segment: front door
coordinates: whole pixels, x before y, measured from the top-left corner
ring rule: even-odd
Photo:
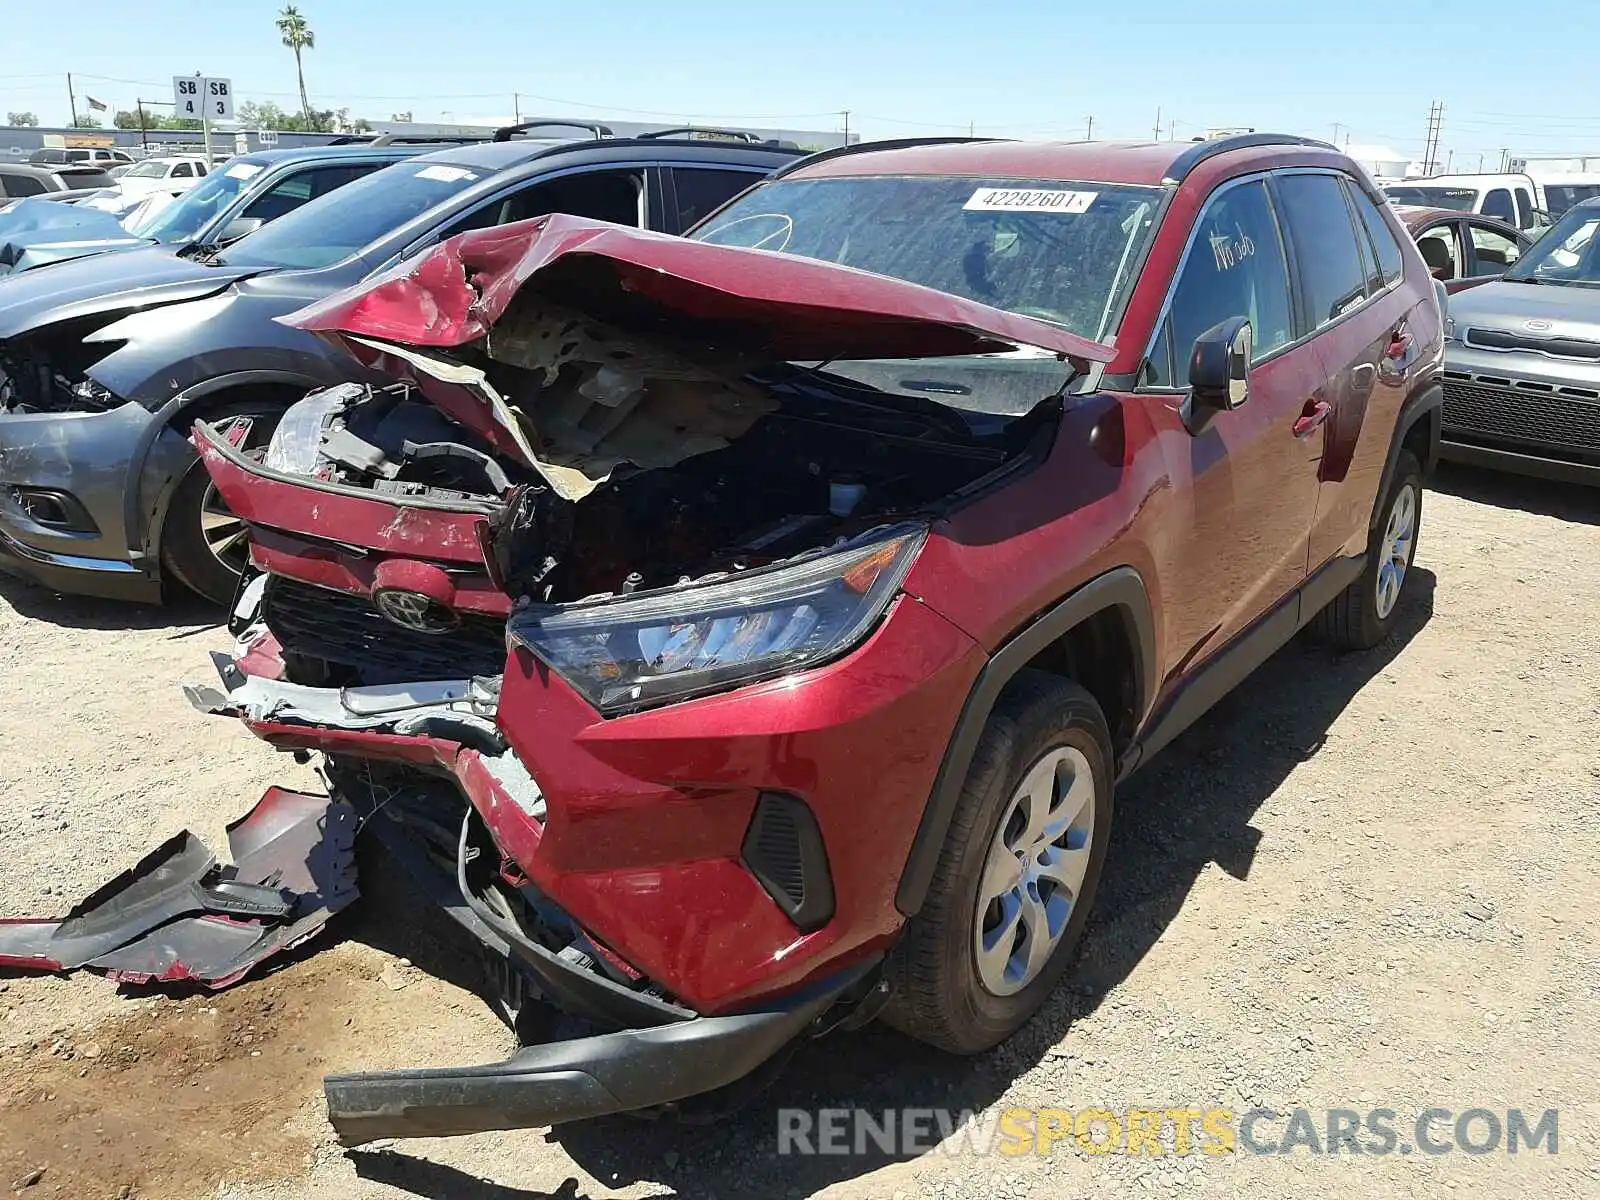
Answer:
[[[1317,496],[1316,465],[1322,433],[1302,420],[1324,397],[1325,378],[1314,346],[1297,342],[1286,258],[1272,198],[1262,177],[1225,184],[1207,201],[1184,261],[1152,362],[1153,383],[1170,389],[1183,388],[1195,340],[1222,321],[1243,316],[1252,322],[1254,353],[1247,400],[1236,410],[1213,412],[1170,441],[1174,486],[1190,522],[1168,549],[1167,576],[1175,602],[1167,607],[1165,661],[1185,668],[1203,662],[1294,593],[1305,579],[1308,539]]]

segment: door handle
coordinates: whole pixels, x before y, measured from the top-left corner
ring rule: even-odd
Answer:
[[[1304,438],[1308,436],[1326,421],[1332,412],[1332,407],[1327,401],[1315,401],[1293,425],[1293,433],[1296,438]]]

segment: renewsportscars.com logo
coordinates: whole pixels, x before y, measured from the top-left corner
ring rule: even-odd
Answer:
[[[1281,1112],[1262,1108],[1241,1111],[1218,1107],[1132,1107],[1125,1109],[1014,1108],[983,1114],[938,1108],[777,1110],[779,1155],[924,1154],[1025,1156],[1057,1153],[1152,1155],[1287,1155],[1423,1155],[1558,1152],[1558,1110],[1546,1109],[1533,1119],[1520,1110],[1428,1108],[1404,1119],[1393,1109],[1297,1108]]]

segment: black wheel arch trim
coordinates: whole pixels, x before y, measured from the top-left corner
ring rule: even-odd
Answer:
[[[201,381],[183,390],[152,410],[152,419],[143,433],[130,460],[128,481],[124,490],[125,520],[132,555],[157,561],[160,553],[160,531],[172,494],[182,475],[165,478],[153,492],[153,504],[147,513],[141,501],[145,493],[146,473],[156,443],[180,413],[223,393],[246,387],[271,386],[302,389],[302,394],[327,385],[324,381],[305,375],[277,370],[245,370],[225,374]]]
[[[1158,688],[1159,665],[1153,614],[1145,582],[1134,568],[1122,565],[1096,577],[1036,617],[993,653],[971,688],[951,736],[901,875],[896,894],[896,908],[907,917],[915,916],[924,903],[951,820],[984,727],[1006,685],[1040,653],[1086,619],[1109,609],[1121,609],[1133,638],[1138,715],[1141,722],[1153,702]]]
[[[1413,390],[1403,405],[1395,426],[1369,523],[1369,530],[1376,527],[1383,501],[1391,486],[1400,454],[1411,431],[1421,421],[1428,421],[1428,449],[1421,462],[1424,480],[1430,477],[1439,459],[1442,427],[1443,399],[1443,382],[1439,377],[1429,377]]]

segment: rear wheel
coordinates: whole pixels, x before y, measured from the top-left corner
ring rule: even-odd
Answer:
[[[1043,1005],[1068,968],[1084,928],[1108,847],[1113,789],[1112,751],[1105,717],[1091,695],[1074,682],[1027,670],[1010,685],[987,723],[969,771],[924,907],[910,922],[890,968],[894,994],[883,1019],[909,1035],[957,1054],[985,1050],[1011,1035]]]
[[[1420,530],[1423,485],[1420,463],[1410,451],[1400,452],[1390,488],[1383,500],[1378,522],[1370,537],[1366,566],[1361,576],[1315,617],[1314,631],[1342,649],[1370,649],[1382,643],[1393,629],[1409,579]]]
[[[203,599],[222,605],[231,603],[239,576],[248,560],[248,543],[245,526],[223,501],[202,461],[195,458],[173,491],[162,530],[162,560],[169,576]],[[202,416],[214,424],[232,417],[249,417],[253,423],[240,448],[247,451],[264,449],[284,408],[255,401],[225,405]]]

